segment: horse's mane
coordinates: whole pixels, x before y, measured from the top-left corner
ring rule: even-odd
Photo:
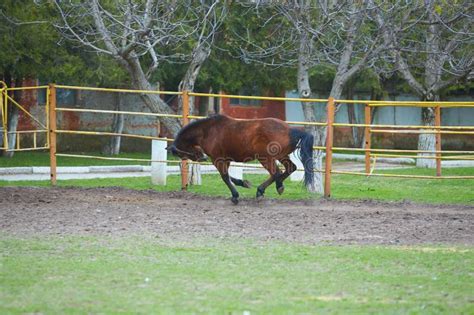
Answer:
[[[180,136],[182,136],[189,131],[190,131],[196,127],[198,127],[209,122],[215,122],[225,117],[227,117],[226,116],[219,114],[215,114],[208,117],[196,120],[190,123],[181,129],[178,133],[176,137],[176,139],[180,138]]]

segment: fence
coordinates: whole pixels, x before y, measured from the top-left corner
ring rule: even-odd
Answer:
[[[328,198],[331,194],[331,174],[338,174],[427,179],[474,179],[474,176],[442,176],[441,167],[441,160],[474,160],[474,151],[441,150],[441,134],[455,134],[474,135],[474,126],[441,126],[441,109],[451,107],[465,107],[474,108],[474,102],[441,102],[393,101],[351,100],[319,99],[230,95],[206,93],[157,91],[84,87],[51,84],[47,86],[16,88],[8,88],[3,84],[0,95],[2,121],[4,136],[4,150],[16,151],[27,150],[49,149],[50,155],[51,185],[56,185],[57,156],[115,160],[142,161],[154,163],[179,163],[181,167],[181,183],[182,189],[186,189],[188,181],[188,164],[198,162],[165,160],[118,158],[57,153],[56,134],[72,134],[98,136],[118,136],[153,140],[172,141],[174,139],[123,133],[103,132],[83,130],[58,130],[56,112],[81,112],[148,116],[155,117],[165,117],[181,119],[183,125],[187,125],[190,119],[200,119],[206,117],[190,115],[190,96],[242,99],[308,102],[320,105],[326,105],[327,118],[325,122],[286,121],[289,125],[312,126],[318,126],[328,128],[325,146],[314,146],[314,150],[324,150],[326,155],[324,170],[315,168],[314,172],[324,173],[324,195]],[[57,107],[56,94],[57,89],[81,90],[126,93],[168,95],[177,95],[182,97],[182,114],[147,113],[130,111],[120,111]],[[371,124],[371,109],[378,106],[402,106],[435,107],[435,126],[398,125]],[[16,148],[8,148],[8,141],[7,122],[8,112],[7,107],[8,101],[19,108],[42,128],[25,132],[34,133],[36,140],[36,133],[47,132],[48,136],[45,146],[38,147],[35,139],[33,147],[27,148],[20,147],[20,134],[26,131],[17,131],[16,135],[18,140]],[[396,134],[411,133],[418,134],[422,133],[435,134],[436,142],[436,151],[387,149],[371,148],[371,134],[386,133]],[[436,174],[432,176],[424,176],[378,173],[373,173],[378,157],[406,157],[436,160]],[[45,124],[43,124],[11,97],[8,93],[14,90],[32,90],[35,89],[46,89],[47,93],[45,111],[47,115]],[[365,172],[337,171],[332,169],[333,151],[357,151],[365,153]],[[334,147],[334,129],[339,127],[353,127],[364,128],[365,138],[364,148]],[[365,104],[365,124],[341,123],[335,123],[336,104]],[[432,156],[405,155],[418,153],[433,154]],[[257,165],[249,165],[245,167],[262,168]]]

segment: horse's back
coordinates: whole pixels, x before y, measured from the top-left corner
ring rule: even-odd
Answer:
[[[279,155],[285,155],[291,152],[289,148],[290,144],[290,128],[284,121],[273,118],[251,119],[236,119],[226,116],[221,116],[216,123],[214,134],[211,138],[214,143],[213,145],[214,151],[221,155],[225,156],[236,161],[246,161],[276,153],[275,148]]]

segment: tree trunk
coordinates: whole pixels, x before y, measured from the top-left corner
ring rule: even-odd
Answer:
[[[193,53],[193,58],[189,66],[183,79],[178,86],[180,91],[194,91],[195,82],[196,80],[202,65],[208,57],[211,51],[209,47],[202,44],[197,46]],[[192,164],[188,184],[193,185],[202,185],[201,166],[198,164]],[[194,97],[189,97],[189,111],[191,115],[195,113],[194,106]],[[182,96],[179,99],[179,109],[182,110]]]
[[[382,96],[384,96],[380,93],[378,93],[373,89],[372,88],[370,100],[382,100]],[[375,120],[376,115],[380,107],[376,106],[371,108],[371,119],[370,124],[373,124]],[[360,144],[360,148],[364,148],[364,145],[366,141],[365,136],[365,132],[362,132],[362,139]]]
[[[299,95],[302,98],[310,98],[312,93],[309,81],[309,67],[311,46],[311,42],[307,34],[302,34],[300,40],[300,44],[298,60],[298,64],[297,83]],[[320,150],[313,150],[313,161],[314,163],[312,168],[315,169],[313,185],[306,187],[309,192],[324,194],[323,180],[322,165],[323,152]],[[314,145],[319,146],[324,145],[324,141],[326,136],[326,128],[313,126],[305,126],[306,131],[312,134],[314,138]],[[302,102],[302,106],[305,119],[306,122],[316,122],[316,116],[314,110],[313,104],[308,102]]]
[[[10,150],[15,149],[17,137],[16,131],[17,131],[18,122],[19,118],[19,110],[17,106],[13,104],[10,107],[10,109],[8,119],[8,149]],[[6,151],[5,153],[5,157],[12,158],[14,155],[14,151]]]
[[[441,73],[443,66],[439,63],[441,58],[437,55],[440,50],[439,35],[439,26],[435,23],[437,20],[435,12],[435,1],[426,1],[428,12],[428,21],[431,23],[428,27],[428,31],[426,37],[427,58],[425,62],[425,76],[424,74],[426,90],[425,95],[423,95],[424,101],[438,101],[439,99],[437,92],[432,90],[435,85],[441,80]],[[418,150],[435,151],[436,143],[436,138],[435,134],[428,134],[420,133],[418,141]],[[421,112],[422,124],[425,126],[434,126],[435,118],[435,112],[433,108],[425,108],[423,107]],[[421,159],[417,158],[416,167],[434,168],[436,167],[436,163],[435,159]],[[418,156],[427,156],[434,157],[435,153],[419,153]]]
[[[8,149],[15,149],[17,138],[17,130],[19,119],[19,108],[15,104],[11,103],[9,107],[8,120]],[[22,92],[19,90],[15,90],[14,93],[13,98],[16,102],[21,103]],[[14,157],[14,151],[5,151],[5,157],[10,158]],[[21,80],[16,80],[15,87],[21,87]]]
[[[131,57],[126,60],[126,65],[125,67],[131,76],[132,80],[132,84],[135,89],[142,90],[153,90],[152,86],[144,74],[139,61],[137,57]],[[140,95],[145,104],[153,113],[176,114],[160,97],[158,94],[153,94],[145,93]],[[181,124],[179,120],[175,118],[164,117],[160,117],[159,120],[166,128],[167,131],[172,134],[173,137],[175,137],[181,128]]]
[[[120,152],[121,140],[121,136],[112,136],[109,142],[105,145],[104,150],[104,154],[109,155],[118,155]],[[112,132],[115,133],[119,133],[119,134],[123,132],[124,122],[124,114],[114,114],[112,126]],[[123,103],[123,98],[121,93],[116,93],[116,97],[115,108],[116,111],[121,111]]]
[[[354,147],[359,148],[361,145],[362,141],[363,133],[361,132],[359,127],[351,127],[352,145]],[[347,108],[348,120],[349,124],[357,124],[358,122],[355,107],[356,109],[356,104],[347,104]],[[352,87],[348,87],[347,90],[347,96],[346,94],[347,99],[354,99],[354,91]]]

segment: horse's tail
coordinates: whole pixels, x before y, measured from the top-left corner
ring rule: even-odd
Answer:
[[[299,148],[299,157],[304,167],[304,183],[306,187],[312,186],[314,182],[313,164],[313,148],[314,138],[311,134],[301,130],[294,128],[290,128],[290,139],[293,150]]]

